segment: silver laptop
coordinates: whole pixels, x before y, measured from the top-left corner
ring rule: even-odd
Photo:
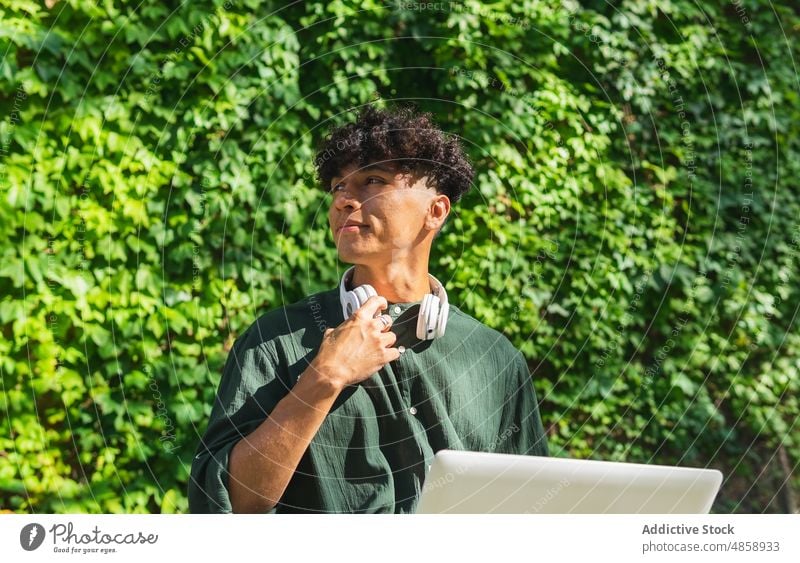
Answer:
[[[416,512],[421,514],[440,513],[482,514],[487,513],[560,513],[703,514],[708,513],[721,485],[723,475],[719,470],[586,460],[476,452],[441,450],[435,456],[425,480]]]

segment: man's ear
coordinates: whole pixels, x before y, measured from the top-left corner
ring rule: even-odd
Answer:
[[[426,221],[426,226],[432,230],[436,229],[440,231],[446,221],[451,209],[451,204],[448,196],[441,194],[437,194],[431,201],[428,217]]]

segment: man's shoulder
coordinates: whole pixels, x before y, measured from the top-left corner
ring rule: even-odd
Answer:
[[[500,331],[487,325],[454,305],[450,303],[448,326],[454,321],[455,327],[459,334],[466,338],[477,342],[490,344],[495,352],[502,356],[513,357],[521,353],[507,337]]]
[[[259,345],[266,342],[282,338],[289,337],[312,326],[319,328],[329,326],[332,313],[333,298],[337,296],[337,290],[330,289],[310,294],[295,302],[274,307],[261,314],[241,335],[238,339],[247,347]]]

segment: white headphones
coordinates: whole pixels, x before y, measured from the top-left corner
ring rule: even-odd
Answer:
[[[449,312],[449,305],[446,292],[442,284],[432,275],[428,273],[430,282],[431,293],[426,294],[422,300],[418,317],[416,331],[417,338],[421,340],[430,340],[444,336]],[[351,280],[355,267],[351,267],[344,274],[341,281],[339,293],[344,318],[347,319],[371,297],[377,295],[375,290],[370,284],[364,284],[350,291],[346,290],[346,283]]]

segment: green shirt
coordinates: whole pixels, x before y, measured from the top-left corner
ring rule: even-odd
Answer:
[[[367,379],[342,391],[304,454],[278,505],[269,512],[358,513],[409,513],[415,510],[425,475],[437,450],[448,449],[548,456],[548,449],[539,413],[537,399],[525,358],[503,334],[486,326],[450,303],[445,336],[431,341],[418,341],[415,332],[419,302],[390,304],[384,312],[394,319],[391,329],[397,336],[396,346],[405,346],[406,352]],[[231,512],[227,471],[229,455],[236,442],[257,428],[289,390],[316,355],[326,328],[339,326],[344,320],[337,289],[314,294],[296,303],[267,312],[237,339],[228,357],[207,428],[193,460],[189,489],[189,507],[193,513]]]

